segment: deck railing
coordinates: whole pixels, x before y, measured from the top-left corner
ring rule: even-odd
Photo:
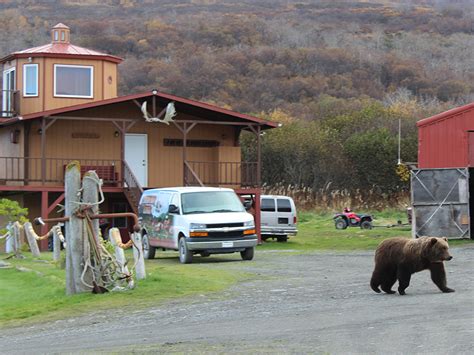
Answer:
[[[0,184],[6,185],[10,184],[14,185],[25,184],[55,184],[59,185],[64,183],[64,174],[66,165],[75,160],[79,161],[81,166],[81,172],[83,173],[89,170],[95,170],[101,179],[103,179],[104,184],[118,186],[122,183],[120,175],[121,164],[121,160],[95,159],[48,158],[44,159],[40,158],[22,157],[0,157]]]
[[[260,182],[258,180],[258,162],[214,162],[192,161],[187,161],[184,165],[185,184],[189,186],[229,186],[252,187],[259,186]]]
[[[91,170],[95,170],[106,186],[125,187],[135,199],[142,194],[141,188],[129,167],[119,160],[101,159],[44,158],[18,157],[10,157],[0,156],[0,185],[20,186],[25,185],[63,185],[65,168],[73,160],[79,161],[82,173]],[[261,184],[258,180],[258,162],[219,162],[185,161],[184,166],[184,184],[188,186],[217,186],[240,187],[257,187]],[[176,185],[181,185],[182,181],[176,181]]]

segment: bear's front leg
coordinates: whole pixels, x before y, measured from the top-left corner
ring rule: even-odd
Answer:
[[[446,293],[455,292],[455,290],[448,287],[447,286],[446,275],[443,262],[438,262],[440,263],[431,263],[429,269],[430,269],[431,277],[432,280],[442,292]]]
[[[409,285],[411,277],[411,272],[409,268],[402,266],[404,265],[399,265],[397,272],[397,276],[399,283],[398,291],[400,295],[405,295],[405,290]]]

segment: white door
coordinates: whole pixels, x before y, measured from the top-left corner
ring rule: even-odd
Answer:
[[[146,187],[148,185],[147,178],[147,164],[148,166],[147,157],[147,134],[125,134],[125,160],[128,165],[142,187]]]

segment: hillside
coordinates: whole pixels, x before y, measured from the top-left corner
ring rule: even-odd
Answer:
[[[270,133],[264,148],[269,155],[288,153],[290,161],[284,166],[270,158],[265,164],[264,177],[267,184],[291,184],[319,189],[331,184],[335,188],[343,188],[348,180],[353,182],[351,189],[370,186],[381,190],[398,191],[406,189],[395,173],[396,142],[388,142],[386,152],[372,165],[354,165],[362,148],[376,141],[381,144],[392,138],[398,127],[398,118],[403,118],[403,129],[406,134],[402,153],[405,161],[416,161],[416,120],[473,100],[474,4],[470,1],[384,1],[248,0],[242,1],[218,0],[134,1],[130,0],[48,1],[31,0],[15,1],[4,0],[0,4],[0,54],[5,55],[13,51],[49,42],[49,29],[60,21],[71,27],[73,43],[123,57],[125,61],[120,67],[120,94],[145,91],[153,88],[272,119],[282,120],[295,137],[302,136],[295,144],[299,149],[298,154],[287,141],[288,132]],[[253,155],[252,147],[243,136],[244,154]],[[378,178],[366,176],[375,168]],[[372,152],[369,161],[381,152]]]

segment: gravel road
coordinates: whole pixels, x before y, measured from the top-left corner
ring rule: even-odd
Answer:
[[[378,294],[369,289],[369,281],[373,266],[373,252],[291,254],[263,251],[257,251],[254,261],[248,262],[239,261],[236,255],[222,263],[209,262],[219,257],[196,260],[206,267],[255,273],[254,277],[219,294],[195,296],[170,302],[150,309],[128,312],[105,312],[26,327],[3,330],[0,336],[0,353],[125,353],[297,353],[328,354],[474,354],[474,246],[451,248],[454,259],[447,263],[448,283],[457,292],[449,294],[442,294],[431,281],[427,271],[414,275],[406,296]],[[179,267],[192,267],[192,265],[175,265]]]

